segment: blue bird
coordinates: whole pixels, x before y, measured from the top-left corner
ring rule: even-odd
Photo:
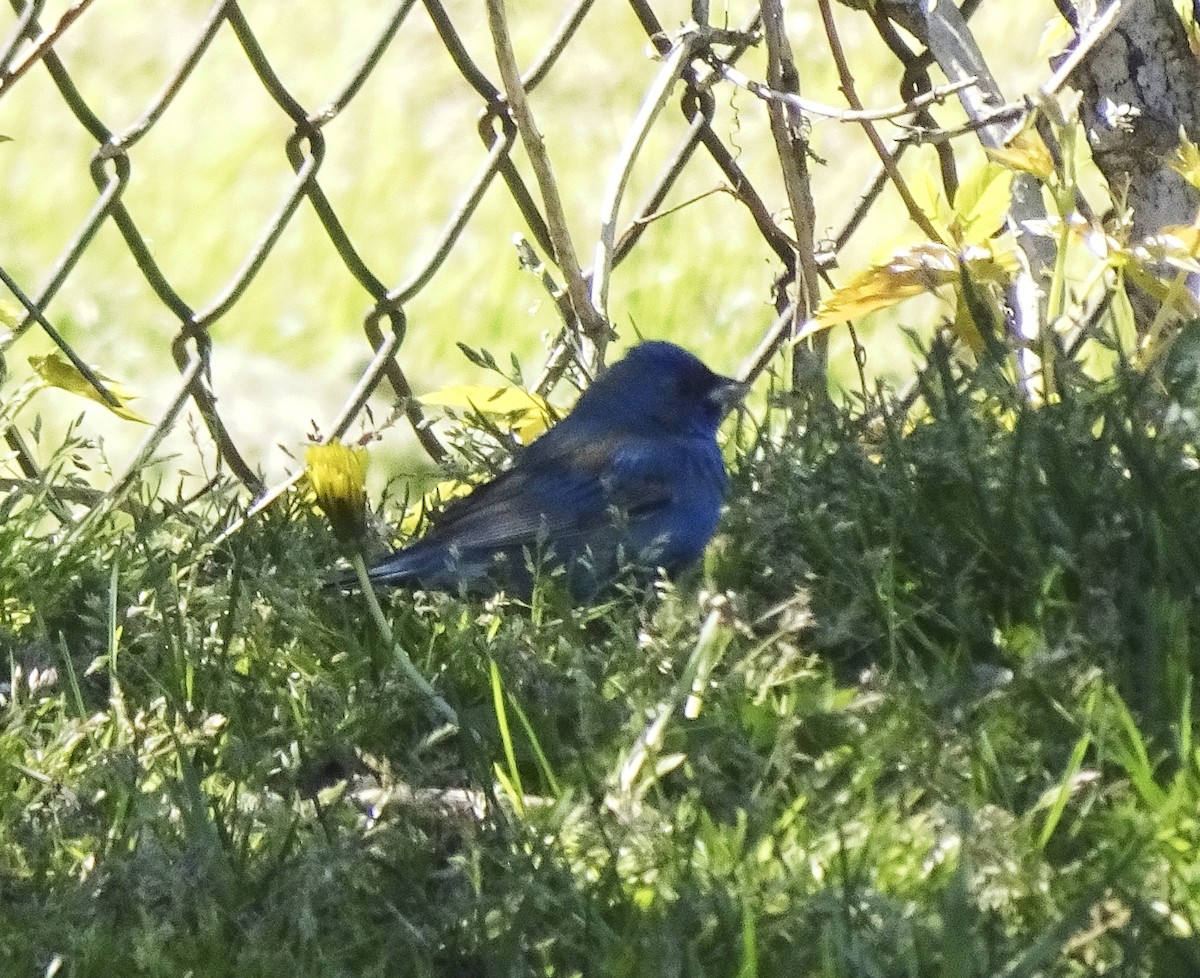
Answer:
[[[370,578],[379,585],[488,594],[503,589],[526,598],[532,589],[534,567],[564,568],[566,587],[575,600],[588,601],[616,581],[623,568],[646,573],[659,566],[671,575],[699,559],[715,531],[728,479],[715,436],[724,414],[747,390],[742,382],[716,374],[692,354],[670,342],[650,341],[638,345],[582,393],[570,414],[520,452],[511,468],[448,506],[421,539],[391,554],[371,569]]]

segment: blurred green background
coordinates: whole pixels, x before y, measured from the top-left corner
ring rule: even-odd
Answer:
[[[292,124],[269,97],[228,25],[223,26],[172,104],[131,151],[132,174],[124,200],[168,279],[194,308],[203,308],[226,286],[285,197],[294,176],[283,151]],[[324,129],[328,149],[318,179],[367,265],[392,288],[420,269],[486,156],[475,127],[481,102],[455,69],[424,8],[416,4],[360,92]],[[213,386],[236,443],[271,481],[286,473],[313,422],[327,427],[352,388],[371,353],[360,324],[371,300],[345,269],[310,207],[304,201],[252,285],[213,329]],[[612,278],[609,312],[625,344],[640,334],[675,340],[698,351],[719,371],[733,372],[773,319],[769,288],[780,266],[701,148],[656,221]],[[496,179],[444,266],[407,307],[409,330],[399,358],[418,392],[488,379],[456,349],[456,341],[488,349],[502,365],[515,355],[531,379],[558,319],[539,282],[519,268],[511,239],[529,233],[503,182]],[[553,161],[581,262],[590,267],[603,197],[622,141],[659,66],[629,5],[598,2],[531,103]],[[0,172],[0,261],[29,294],[36,292],[96,201],[88,163],[96,144],[70,113],[41,65],[0,98]],[[179,381],[169,350],[178,323],[151,292],[111,220],[106,222],[46,313],[84,359],[145,394],[135,406],[150,419],[161,415]],[[89,9],[54,48],[95,114],[116,133],[136,123],[194,45],[212,5],[202,0],[105,0]],[[248,0],[240,6],[279,79],[313,113],[342,89],[396,7],[389,3]],[[814,118],[812,136],[818,235],[836,234],[877,163],[857,126]],[[1049,2],[985,4],[972,25],[1008,97],[1032,90],[1049,69],[1033,43],[1054,10]],[[788,221],[764,105],[749,93],[718,84],[716,126],[781,224]],[[128,461],[145,430],[55,389],[34,398],[46,446],[83,409],[85,432],[101,438],[114,469]],[[862,99],[871,107],[897,103],[897,67],[863,14],[838,7],[838,18]],[[789,4],[788,27],[806,97],[843,106],[814,2]],[[910,353],[898,325],[936,322],[936,303],[881,314],[864,330],[872,373],[895,377],[907,373]],[[890,193],[839,257],[841,278],[915,234]],[[622,213],[627,220],[685,132],[677,91],[644,147]],[[559,24],[560,6],[515,2],[508,11],[519,61],[530,65]],[[482,3],[453,0],[446,8],[484,72],[498,80]],[[198,473],[213,451],[199,421],[180,424],[164,450],[173,472]],[[412,436],[398,426],[387,434],[375,481],[420,466]],[[14,380],[29,376],[27,357],[51,348],[36,326],[7,352]],[[832,384],[857,384],[846,337],[834,333]],[[713,6],[712,22],[741,26],[755,5],[737,1]],[[653,5],[668,31],[689,20],[690,4],[676,0]],[[904,170],[914,174],[935,165],[931,149],[908,154]],[[749,77],[764,78],[761,47],[739,63]],[[48,3],[42,27],[55,23],[67,4]],[[392,403],[380,393],[375,416],[386,417]],[[10,32],[16,15],[4,12],[0,29]],[[518,164],[533,186],[525,155],[518,148]]]

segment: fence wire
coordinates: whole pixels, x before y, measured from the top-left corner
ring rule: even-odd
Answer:
[[[546,187],[529,179],[521,161],[518,125],[504,84],[470,53],[463,26],[476,27],[483,9],[456,12],[439,0],[399,0],[365,47],[366,53],[327,101],[305,103],[282,79],[237,1],[216,2],[159,91],[129,126],[116,130],[96,112],[55,49],[93,0],[80,0],[48,20],[44,0],[9,0],[17,19],[0,48],[0,98],[17,97],[34,73],[45,71],[65,106],[94,143],[89,168],[96,195],[90,210],[35,286],[9,271],[9,261],[0,253],[0,279],[18,308],[4,352],[31,330],[42,330],[106,404],[119,400],[53,324],[52,303],[106,225],[116,228],[138,271],[174,324],[169,349],[181,379],[117,488],[127,488],[141,464],[153,454],[188,403],[194,404],[225,466],[256,497],[267,488],[249,460],[255,447],[237,443],[213,393],[214,326],[240,301],[304,205],[316,217],[342,265],[370,300],[361,324],[370,358],[325,437],[344,436],[373,393],[386,384],[397,398],[417,439],[433,459],[445,452],[423,414],[398,355],[409,331],[406,310],[446,263],[489,189],[502,186],[522,216],[528,238],[552,266],[562,266],[561,242],[555,240],[555,217],[548,212]],[[288,128],[283,150],[292,171],[290,184],[232,275],[203,304],[190,303],[156,256],[156,244],[131,213],[127,198],[139,146],[160,124],[187,86],[204,84],[195,74],[224,32],[231,32],[259,84]],[[455,68],[478,99],[479,164],[424,260],[404,269],[371,267],[326,192],[326,127],[355,101],[389,49],[406,44],[416,17],[427,16]],[[797,276],[821,263],[798,244],[775,188],[761,189],[742,166],[740,148],[715,126],[718,86],[725,86],[743,55],[762,40],[759,8],[734,28],[710,26],[707,3],[697,0],[685,12],[675,3],[627,0],[648,44],[663,59],[662,91],[687,122],[681,141],[661,159],[658,177],[624,226],[607,228],[607,247],[598,250],[600,264],[581,276],[601,317],[608,274],[637,248],[651,220],[698,157],[706,157],[752,222],[775,266],[773,300],[778,320],[768,348],[794,313]],[[533,93],[569,63],[575,40],[597,8],[592,0],[575,0],[520,80],[524,93]],[[554,294],[563,329],[540,385],[549,387],[573,359],[582,355],[588,331],[567,282]],[[876,17],[886,42],[907,66],[902,86],[906,98],[931,90],[927,58],[906,49],[885,18]],[[828,250],[835,252],[856,229],[884,181],[882,168]],[[11,426],[5,434],[13,458],[28,479],[44,478],[20,432]],[[642,119],[626,137],[632,159],[652,121]],[[800,154],[805,151],[802,119],[790,115]],[[953,158],[943,151],[944,177],[953,185]],[[90,15],[103,16],[103,2]]]

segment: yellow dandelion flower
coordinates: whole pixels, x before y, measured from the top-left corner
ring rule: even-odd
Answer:
[[[334,442],[323,445],[312,445],[307,448],[305,455],[307,477],[319,507],[329,520],[336,536],[345,545],[357,545],[366,534],[366,507],[365,478],[369,455],[364,448],[353,448]]]

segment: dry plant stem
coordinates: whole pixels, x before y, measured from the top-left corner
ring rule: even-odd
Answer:
[[[798,285],[797,301],[792,305],[793,333],[814,313],[819,303],[819,268],[815,258],[814,232],[815,210],[807,168],[805,141],[797,137],[804,122],[792,106],[775,100],[766,105],[796,233]],[[796,94],[798,87],[798,75],[786,33],[781,0],[760,0],[762,27],[768,54],[768,86],[775,91]],[[793,384],[808,388],[814,393],[826,390],[823,376],[826,357],[827,340],[822,339],[810,353],[800,346],[794,349]]]
[[[12,454],[13,459],[24,476],[32,481],[37,481],[43,478],[43,474],[36,462],[33,454],[18,430],[14,427],[10,426],[5,429],[5,439]]]
[[[841,122],[886,121],[914,114],[930,104],[940,104],[960,89],[974,83],[973,78],[950,85],[937,87],[906,102],[883,108],[857,110],[836,108],[795,94],[777,91],[752,79],[731,66],[722,63],[719,67],[722,76],[736,86],[745,89],[764,101],[779,101],[793,106],[800,111]]]
[[[31,487],[36,487],[40,484],[45,483],[45,498],[47,507],[58,521],[65,526],[75,525],[75,520],[63,500],[70,500],[70,496],[62,492],[62,488],[46,484],[46,477],[37,465],[33,456],[17,428],[10,426],[5,431],[4,439],[12,453],[13,458],[26,478],[22,480],[11,480],[15,485],[15,491],[21,491],[20,485],[24,483]],[[10,480],[0,480],[0,492],[14,491],[4,484]],[[30,488],[26,492],[36,492],[36,488]]]
[[[1131,0],[1110,0],[1109,4],[1098,18],[1090,24],[1085,34],[1075,45],[1067,57],[1057,68],[1054,73],[1038,90],[1045,97],[1052,97],[1065,85],[1070,75],[1082,62],[1097,44],[1103,41],[1120,22],[1132,5]]]
[[[607,319],[607,297],[612,268],[619,208],[635,161],[644,143],[650,128],[666,103],[676,80],[691,58],[699,38],[698,34],[689,32],[674,44],[641,104],[638,114],[622,145],[605,198],[600,235],[596,248],[592,279],[591,306]]]
[[[115,509],[121,507],[127,494],[137,482],[142,472],[174,425],[176,419],[188,401],[193,398],[195,385],[200,382],[204,358],[196,353],[188,363],[182,377],[182,381],[170,405],[146,436],[125,471],[105,494],[103,500],[91,509],[82,520],[71,529],[69,536],[76,536],[107,516]]]
[[[745,364],[738,372],[738,380],[751,385],[767,367],[794,328],[797,317],[795,303],[789,303],[787,307],[779,314],[764,334],[754,352],[746,359]]]
[[[931,241],[942,241],[942,237],[916,202],[900,173],[894,157],[889,152],[876,127],[866,118],[860,124],[902,200],[910,217]],[[856,112],[863,112],[863,106],[856,93],[853,76],[850,71],[840,39],[829,0],[817,0],[828,42],[838,72],[841,90],[847,101]],[[958,78],[951,81],[973,83],[973,78]]]
[[[1026,396],[1031,399],[1037,396],[1034,380],[1040,371],[1031,348],[1038,345],[1044,322],[1044,296],[1040,287],[1054,263],[1054,244],[1026,231],[1029,222],[1044,222],[1047,217],[1039,182],[1029,174],[1017,173],[1012,181],[1012,204],[1008,223],[1022,253],[1027,270],[1020,272],[1009,295],[1014,317],[1012,329],[1024,343],[1018,354],[1019,372],[1026,380]],[[916,22],[915,27],[936,62],[951,82],[974,76],[979,84],[961,90],[957,95],[970,120],[979,121],[1004,103],[1004,98],[966,23],[953,5],[935,0],[908,0],[907,9]],[[985,147],[1001,147],[1009,136],[1005,123],[998,121],[978,128],[978,136]]]
[[[510,111],[534,170],[545,208],[548,230],[555,252],[555,262],[563,273],[567,291],[583,337],[595,344],[597,360],[602,360],[604,347],[608,334],[608,326],[602,314],[593,304],[568,229],[562,203],[543,139],[536,125],[521,78],[507,25],[504,0],[487,0],[488,22]]]
[[[981,129],[1001,123],[1014,122],[1023,123],[1031,108],[1029,99],[1018,102],[1012,102],[984,112],[977,118],[969,120],[961,125],[930,130],[910,126],[904,127],[909,131],[898,141],[896,145],[932,145],[945,142],[964,135],[976,133]]]
[[[433,688],[417,669],[405,650],[396,642],[389,624],[383,614],[372,586],[367,568],[360,552],[355,552],[350,558],[359,580],[361,592],[373,619],[385,641],[392,649],[395,661],[410,683],[426,697],[436,712],[451,725],[458,726],[457,714]]]
[[[34,41],[34,46],[14,67],[0,75],[0,97],[4,94],[14,83],[32,67],[44,58],[66,31],[82,14],[94,0],[78,0],[65,11],[52,29],[44,33]]]
[[[538,379],[532,388],[534,392],[543,397],[547,396],[567,371],[573,361],[577,363],[581,371],[589,380],[594,379],[594,375],[585,364],[578,363],[572,355],[573,346],[565,334],[560,333],[552,345],[548,356]]]
[[[207,547],[216,548],[242,529],[246,524],[299,482],[304,477],[304,469],[299,469],[288,476],[283,480],[265,491],[255,498],[249,508],[229,526],[217,535]]]
[[[875,171],[859,195],[854,210],[834,238],[834,254],[840,253],[851,237],[860,226],[886,185],[888,178],[887,170],[881,164]],[[901,142],[887,155],[896,162],[910,144]]]
[[[104,491],[84,486],[52,486],[37,478],[22,478],[0,477],[0,493],[19,493],[24,497],[31,497],[40,492],[46,492],[48,505],[50,504],[50,497],[81,506],[96,506],[104,499]],[[146,509],[138,500],[127,501],[122,508],[138,518],[146,514]],[[55,516],[68,524],[74,522],[69,513],[61,515],[56,509]]]

